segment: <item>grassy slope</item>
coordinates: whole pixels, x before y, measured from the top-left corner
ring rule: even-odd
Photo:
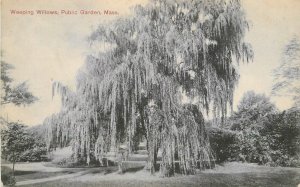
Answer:
[[[179,176],[168,178],[162,178],[155,176],[149,176],[149,173],[143,170],[123,174],[99,172],[92,172],[83,176],[72,179],[58,181],[40,184],[29,185],[33,187],[68,187],[66,186],[75,187],[112,187],[116,186],[133,187],[141,186],[143,187],[158,186],[156,187],[165,186],[171,186],[178,187],[187,186],[191,187],[196,186],[205,186],[222,187],[226,186],[230,187],[237,186],[284,186],[288,187],[297,186],[300,182],[300,169],[292,168],[275,168],[263,166],[258,166],[250,164],[233,163],[229,163],[224,166],[219,166],[213,170],[204,171],[192,176]]]

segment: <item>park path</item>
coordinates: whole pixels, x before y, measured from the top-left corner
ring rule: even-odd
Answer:
[[[82,172],[72,173],[74,174],[69,174],[53,177],[43,178],[39,179],[27,180],[18,182],[14,185],[16,186],[29,185],[34,184],[47,182],[63,179],[71,178],[80,176],[85,174],[86,173],[88,172],[86,171],[80,171]]]

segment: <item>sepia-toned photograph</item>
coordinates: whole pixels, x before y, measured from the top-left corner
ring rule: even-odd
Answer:
[[[1,102],[0,106],[1,166],[1,186],[44,187],[247,187],[300,187],[300,0],[59,0],[1,0]]]

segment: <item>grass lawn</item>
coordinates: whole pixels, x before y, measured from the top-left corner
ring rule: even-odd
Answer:
[[[77,172],[76,170],[68,169],[70,170],[58,171],[51,172],[39,171],[35,171],[19,170],[15,170],[15,175],[16,181],[23,181],[27,180],[38,179],[52,177],[63,175],[70,174]],[[10,167],[6,166],[1,166],[1,172],[12,173],[12,169]]]
[[[27,171],[15,171],[16,181],[22,181],[36,179],[52,177],[63,175],[75,173],[75,171],[67,171],[51,172],[47,172]]]
[[[218,166],[214,169],[200,172],[195,175],[187,176],[183,176],[179,175],[175,177],[163,178],[156,176],[152,176],[147,172],[143,170],[127,172],[123,174],[119,174],[115,172],[115,169],[111,169],[111,172],[107,172],[103,170],[92,169],[87,173],[79,177],[45,183],[28,185],[27,187],[82,187],[115,187],[119,186],[130,187],[148,187],[153,186],[158,187],[163,186],[178,187],[187,186],[192,187],[197,186],[201,186],[205,187],[210,186],[215,187],[254,186],[270,186],[274,187],[278,186],[285,187],[296,187],[300,182],[300,168],[290,168],[259,166],[253,164],[235,163],[228,163],[223,166]]]
[[[47,178],[76,173],[83,171],[87,174],[100,174],[98,173],[106,174],[114,172],[115,172],[119,169],[116,167],[108,167],[88,168],[66,168],[60,169],[62,168],[57,168],[49,167],[50,172],[48,172],[43,168],[44,169],[37,168],[37,170],[29,170],[27,169],[32,167],[24,167],[24,166],[28,165],[29,166],[33,165],[37,165],[37,163],[30,163],[28,164],[17,164],[19,170],[15,170],[15,177],[17,182],[22,181],[37,179]],[[12,173],[12,171],[11,167],[5,166],[1,166],[1,172]],[[19,165],[23,166],[23,168],[19,166]]]

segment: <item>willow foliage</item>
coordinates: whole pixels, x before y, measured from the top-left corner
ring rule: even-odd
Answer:
[[[101,25],[90,35],[89,40],[92,46],[106,46],[107,51],[100,50],[95,54],[88,56],[85,64],[79,71],[77,78],[77,88],[75,94],[60,84],[54,84],[55,89],[62,93],[63,107],[61,113],[53,116],[46,120],[44,124],[49,124],[49,144],[57,144],[70,140],[76,157],[85,157],[88,163],[91,155],[102,161],[109,151],[117,150],[120,144],[127,144],[130,152],[133,148],[133,139],[136,135],[140,135],[146,139],[151,171],[154,173],[158,150],[162,151],[162,160],[160,164],[160,171],[165,176],[173,175],[175,168],[175,162],[179,161],[180,171],[185,174],[194,173],[197,168],[204,168],[206,163],[212,159],[209,142],[204,125],[204,119],[202,114],[207,113],[212,109],[215,116],[226,116],[228,106],[232,105],[233,93],[239,77],[237,67],[239,61],[251,59],[253,55],[250,45],[242,42],[248,26],[244,13],[238,0],[189,1],[152,0],[145,7],[139,6],[134,7],[132,16],[117,20],[109,25]]]
[[[299,39],[295,35],[284,48],[280,65],[274,69],[273,74],[274,72],[274,78],[273,82],[274,82],[272,89],[272,94],[276,96],[280,96],[291,97],[294,103],[294,107],[300,107],[300,81],[299,83],[300,77],[300,43]]]

